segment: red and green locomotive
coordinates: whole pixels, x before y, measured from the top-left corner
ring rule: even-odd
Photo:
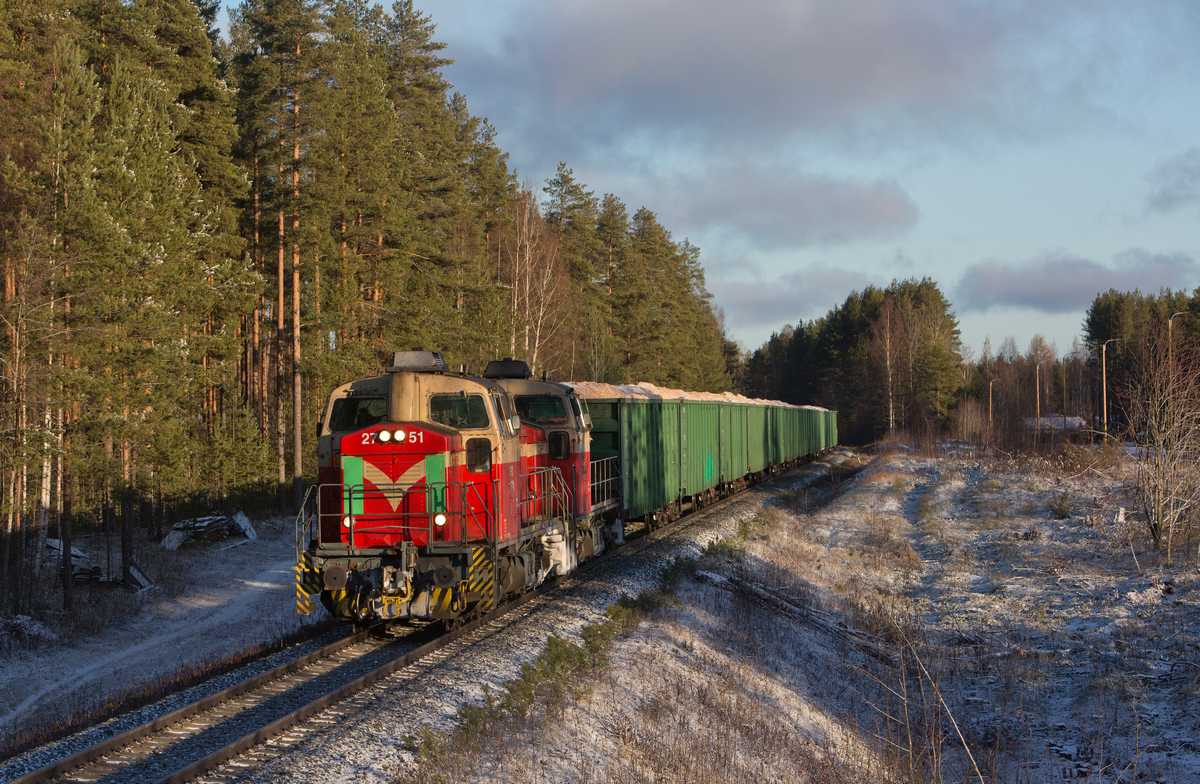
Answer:
[[[532,379],[524,361],[491,362],[481,378],[450,372],[437,351],[397,352],[386,375],[351,382],[332,391],[319,434],[319,478],[297,528],[300,611],[312,611],[310,596],[317,593],[333,616],[357,622],[441,620],[451,625],[491,609],[507,596],[518,594],[621,541],[622,523],[611,465],[593,466],[590,456],[590,422],[578,399],[567,386]]]

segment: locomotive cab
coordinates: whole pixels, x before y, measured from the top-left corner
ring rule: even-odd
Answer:
[[[319,583],[322,601],[334,616],[363,623],[372,620],[441,620],[450,622],[491,609],[500,597],[534,586],[553,571],[568,571],[575,561],[563,542],[569,508],[563,486],[536,465],[523,466],[521,440],[527,434],[509,394],[496,380],[449,373],[438,352],[397,352],[387,375],[353,382],[335,389],[328,402],[319,437],[319,482],[315,534],[308,549],[308,572]]]
[[[574,519],[575,550],[580,560],[601,553],[607,545],[623,543],[623,527],[618,515],[605,515],[594,502],[590,433],[592,424],[584,406],[570,386],[532,378],[527,363],[517,360],[506,359],[489,363],[484,373],[485,378],[494,379],[505,388],[512,397],[522,424],[522,460],[534,465],[545,466],[558,471],[565,481],[570,493],[571,514]]]

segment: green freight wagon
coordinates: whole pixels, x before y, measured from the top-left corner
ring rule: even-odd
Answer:
[[[673,504],[680,494],[680,432],[681,400],[618,398],[586,399],[593,426],[592,435],[593,460],[617,455],[620,459],[621,493],[627,517],[640,517]]]
[[[750,460],[748,438],[748,405],[733,403],[721,403],[720,408],[722,441],[721,456],[721,482],[731,482],[750,472]]]
[[[721,456],[723,432],[721,410],[726,403],[684,400],[681,404],[680,450],[681,464],[681,496],[693,496],[718,487],[722,478],[722,461]]]
[[[769,422],[769,410],[767,406],[759,405],[747,405],[747,438],[749,454],[749,472],[756,474],[764,472],[771,463],[771,450]]]
[[[836,444],[836,413],[818,408],[735,401],[695,399],[685,393],[655,388],[634,388],[635,395],[621,395],[627,388],[588,384],[574,387],[585,401],[592,421],[591,442],[592,460],[619,457],[622,503],[626,519],[678,514],[681,503],[712,491],[740,487],[744,480],[774,472],[775,468],[821,452]],[[597,394],[596,387],[614,395]]]

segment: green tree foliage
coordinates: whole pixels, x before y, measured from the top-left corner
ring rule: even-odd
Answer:
[[[947,425],[963,386],[958,324],[949,304],[932,279],[894,281],[886,290],[872,287],[850,294],[845,301],[820,319],[778,332],[747,358],[742,389],[746,394],[800,404],[815,404],[839,410],[839,433],[848,440],[868,441],[895,430],[925,425]]]
[[[1109,382],[1119,387],[1125,386],[1129,378],[1131,358],[1140,354],[1140,349],[1152,335],[1170,321],[1174,338],[1184,341],[1194,341],[1200,337],[1200,316],[1186,315],[1170,318],[1175,314],[1189,311],[1200,314],[1200,287],[1190,297],[1183,291],[1162,290],[1157,295],[1143,294],[1139,291],[1122,292],[1111,289],[1097,295],[1086,312],[1083,327],[1086,346],[1095,363],[1099,362],[1101,346],[1107,343],[1105,353]]]
[[[1122,292],[1111,289],[1096,296],[1085,315],[1083,327],[1089,365],[1099,371],[1102,359],[1109,393],[1107,418],[1114,423],[1124,420],[1130,404],[1127,392],[1134,380],[1135,361],[1143,356],[1150,344],[1167,345],[1168,339],[1172,344],[1195,345],[1200,341],[1200,303],[1200,287],[1189,296],[1183,291],[1161,290],[1157,295],[1143,294],[1139,291]]]

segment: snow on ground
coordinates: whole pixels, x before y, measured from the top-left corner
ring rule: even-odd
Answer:
[[[908,641],[935,683],[950,713],[929,702],[916,704],[922,715],[937,715],[913,753],[937,754],[949,780],[975,779],[974,768],[1001,781],[1132,780],[1176,782],[1200,781],[1200,584],[1193,561],[1171,567],[1152,549],[1133,509],[1129,461],[1088,471],[1045,461],[992,461],[956,449],[939,458],[906,452],[884,455],[840,487],[827,505],[820,490],[786,486],[740,554],[708,553],[703,569],[783,597],[772,609],[713,581],[684,580],[677,605],[662,612],[614,650],[612,664],[583,700],[563,706],[533,733],[517,734],[501,749],[478,758],[477,781],[804,781],[815,768],[829,780],[882,780],[882,768],[898,763],[872,750],[873,708],[882,705],[879,687]],[[201,549],[180,554],[189,588],[175,596],[152,595],[136,618],[104,634],[0,661],[0,711],[10,721],[71,702],[65,695],[98,695],[196,660],[274,637],[294,624],[290,523],[259,524],[260,540],[225,552]],[[519,658],[485,658],[437,691],[399,689],[393,702],[362,725],[387,739],[357,738],[353,721],[287,762],[301,781],[316,758],[345,762],[328,780],[388,779],[406,768],[404,739],[432,715],[414,706],[437,697],[435,725],[444,726],[462,701],[480,699],[481,683],[499,684],[527,654],[527,641],[545,638],[542,628],[521,638]],[[589,597],[571,617],[551,614],[549,624],[571,638],[604,604]],[[390,746],[386,764],[361,767],[363,749]],[[973,760],[962,753],[955,726],[972,748]],[[779,614],[783,604],[807,611]]]
[[[822,507],[819,491],[785,491],[739,556],[708,555],[700,567],[719,576],[680,585],[678,605],[661,613],[616,647],[611,665],[583,700],[545,714],[543,723],[478,758],[471,780],[551,782],[884,780],[911,758],[940,768],[942,780],[1194,782],[1200,780],[1200,591],[1194,560],[1171,567],[1152,547],[1132,510],[1129,460],[1090,472],[1045,460],[984,461],[961,449],[953,457],[886,454],[844,485],[832,502]],[[911,729],[892,725],[890,756],[873,739],[884,709],[913,718]],[[906,711],[885,693],[899,684],[901,652],[912,689]],[[727,589],[735,581],[780,598],[770,606]],[[777,611],[788,606],[807,608],[807,614]]]
[[[79,706],[100,702],[107,696],[206,662],[215,661],[277,639],[299,626],[294,603],[294,534],[290,517],[254,522],[260,538],[225,550],[234,540],[190,547],[171,553],[144,548],[136,560],[165,585],[136,597],[121,597],[120,604],[131,609],[129,618],[96,634],[21,650],[0,661],[0,733],[17,728],[35,716],[40,722]],[[105,589],[79,587],[77,601],[106,602]]]

